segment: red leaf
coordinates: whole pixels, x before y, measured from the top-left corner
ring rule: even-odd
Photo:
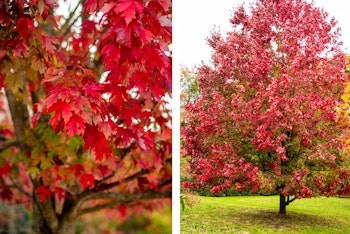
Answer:
[[[51,198],[51,193],[50,189],[44,186],[39,186],[36,190],[37,194],[38,193],[40,201],[45,201],[47,199]]]
[[[143,29],[142,29],[140,33],[140,38],[142,43],[145,44],[151,41],[151,40],[154,36],[149,30]]]
[[[46,51],[50,53],[54,53],[56,49],[55,48],[52,43],[56,41],[57,43],[57,40],[56,40],[51,37],[45,36],[41,36],[42,40],[42,43],[43,47]]]
[[[91,174],[83,174],[80,179],[80,182],[83,188],[84,189],[88,188],[92,188],[94,185],[94,180],[95,180],[93,175]]]
[[[87,0],[84,4],[84,8],[87,13],[96,12],[100,10],[104,5],[104,0]]]
[[[103,177],[107,176],[108,174],[109,168],[105,165],[99,165],[98,167]]]
[[[96,31],[96,29],[95,22],[90,20],[84,20],[82,24],[82,34],[85,35],[91,33],[95,33]]]
[[[120,206],[119,204],[118,209],[121,214],[121,216],[125,217],[126,216],[127,206],[123,204],[121,205]]]
[[[19,32],[26,41],[28,37],[31,32],[34,28],[34,24],[33,23],[30,19],[26,18],[20,18],[17,22],[16,26],[16,30],[20,31]]]
[[[136,13],[137,13],[141,14],[144,8],[144,5],[138,1],[130,0],[124,0],[117,4],[114,10],[117,13],[122,13],[121,16],[124,17],[126,24],[129,24],[132,20],[136,18]]]
[[[7,175],[7,173],[8,175],[11,169],[10,165],[8,164],[7,164],[3,166],[0,166],[0,178]]]
[[[160,4],[165,12],[166,10],[167,12],[168,8],[170,8],[172,3],[171,4],[171,0],[153,0],[154,2],[158,2],[158,4]]]
[[[8,53],[6,50],[0,49],[0,62],[4,56]]]
[[[80,135],[80,136],[84,134],[85,130],[85,126],[84,119],[81,117],[77,115],[73,115],[70,119],[68,123],[67,123],[65,127],[67,131],[68,136],[71,137],[74,135]]]
[[[61,202],[64,197],[65,195],[65,190],[63,188],[57,187],[56,187],[54,192],[58,197],[58,198]]]
[[[147,178],[143,177],[138,177],[137,179],[138,185],[140,189],[142,192],[145,191],[144,184],[149,184],[149,182]]]
[[[11,201],[13,197],[13,192],[11,190],[7,189],[4,189],[0,191],[0,198],[4,200]]]
[[[104,155],[105,156],[109,156],[110,150],[108,146],[108,144],[104,134],[97,130],[97,127],[91,126],[89,125],[86,129],[84,140],[85,140],[85,145],[84,149],[88,149],[89,148],[95,152],[97,161],[98,160],[102,160]]]
[[[22,54],[25,58],[28,57],[28,51],[22,43],[18,43],[14,49],[13,50],[13,54],[14,58],[17,58],[20,57]]]
[[[83,166],[80,164],[76,164],[71,166],[72,171],[74,171],[75,178],[76,177],[78,177],[83,174],[84,170]]]

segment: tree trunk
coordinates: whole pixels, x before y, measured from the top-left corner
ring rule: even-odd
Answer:
[[[76,219],[70,220],[67,218],[63,217],[60,221],[57,230],[52,230],[49,228],[50,224],[47,224],[44,219],[42,214],[41,213],[38,208],[34,208],[34,204],[33,206],[33,210],[32,229],[32,233],[35,234],[75,234],[76,224]]]
[[[32,233],[35,234],[75,234],[75,232],[77,217],[73,216],[68,212],[67,213],[63,212],[62,215],[58,215],[52,212],[50,205],[51,201],[47,199],[47,201],[39,203],[33,200],[33,204]]]
[[[48,226],[47,226],[42,214],[36,202],[33,202],[32,215],[32,232],[36,234],[47,233],[49,234],[52,233]]]
[[[75,234],[76,224],[76,219],[69,219],[64,218],[60,223],[58,229],[58,231],[54,234]]]
[[[281,194],[280,195],[280,204],[279,211],[279,215],[286,215],[286,207],[287,205],[286,196],[285,196]]]

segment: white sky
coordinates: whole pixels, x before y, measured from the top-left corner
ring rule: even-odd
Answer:
[[[174,2],[174,9],[174,55],[178,56],[178,60],[180,64],[188,67],[192,67],[200,64],[202,60],[206,63],[208,63],[210,59],[210,49],[206,42],[206,38],[209,37],[211,32],[215,25],[218,26],[223,34],[231,28],[229,21],[233,8],[244,2],[254,2],[254,0],[215,0],[217,1],[209,0],[179,0]],[[347,48],[346,52],[350,53],[350,18],[349,11],[350,1],[338,0],[315,0],[315,4],[324,8],[331,16],[335,17],[338,22],[338,26],[342,29],[342,40]]]

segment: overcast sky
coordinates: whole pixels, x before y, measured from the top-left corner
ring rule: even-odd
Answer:
[[[175,6],[174,15],[174,56],[177,56],[176,61],[183,65],[190,67],[200,64],[202,60],[206,63],[208,63],[210,59],[210,49],[206,43],[206,39],[210,34],[214,26],[219,26],[221,33],[230,30],[229,18],[232,14],[232,10],[245,1],[243,0],[185,0],[172,1]],[[338,0],[315,0],[315,4],[324,8],[330,15],[335,17],[342,31],[342,40],[346,48],[346,52],[350,54],[350,1]],[[244,2],[254,2],[254,0],[247,0]]]

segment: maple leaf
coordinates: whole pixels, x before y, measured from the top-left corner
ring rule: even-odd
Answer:
[[[28,51],[26,47],[25,48],[24,44],[20,43],[18,43],[15,48],[14,48],[12,52],[13,52],[14,59],[15,58],[17,58],[21,56],[22,54],[25,58],[28,57]]]
[[[65,196],[65,189],[59,187],[55,187],[54,194],[58,196],[59,201],[62,201]]]
[[[156,2],[161,5],[164,11],[166,11],[170,8],[168,7],[171,7],[171,1],[169,0],[154,0],[152,1]]]
[[[19,32],[26,41],[28,37],[31,33],[31,32],[34,28],[34,24],[30,19],[26,18],[20,18],[17,22],[16,26],[16,30],[20,31]]]
[[[88,20],[84,20],[82,24],[82,33],[85,35],[91,33],[95,33],[96,31],[96,23],[94,21]]]
[[[144,185],[149,184],[149,182],[147,178],[143,177],[138,177],[137,179],[138,185],[140,189],[142,192],[146,190],[145,189]]]
[[[83,173],[85,174],[82,174],[79,180],[80,184],[81,184],[83,189],[89,188],[93,188],[94,186],[94,182],[95,180],[93,175],[91,174]]]
[[[83,174],[84,170],[84,167],[80,164],[76,164],[71,166],[71,170],[75,171],[74,172],[75,177],[78,177]]]
[[[52,194],[51,193],[50,189],[47,187],[43,186],[39,186],[36,190],[36,191],[38,194],[40,201],[45,201],[46,199],[50,199]]]
[[[6,200],[10,202],[11,200],[12,202],[13,196],[13,192],[11,190],[7,189],[3,189],[1,190],[0,191],[0,197],[1,199],[6,201]]]
[[[121,13],[121,15],[125,20],[126,24],[129,24],[132,20],[136,18],[136,13],[140,14],[140,16],[143,12],[144,6],[141,2],[133,0],[122,0],[124,1],[120,1],[120,3],[115,6],[114,11],[116,13]]]
[[[145,44],[149,42],[151,42],[152,38],[154,37],[153,33],[146,29],[142,29],[140,33],[140,38],[142,43]]]
[[[127,210],[127,206],[123,204],[122,205],[118,205],[118,209],[122,216],[126,216]]]
[[[58,44],[59,44],[57,40],[57,39],[47,36],[41,36],[42,40],[42,43],[43,47],[46,51],[50,53],[54,53],[56,49],[53,45],[53,43]]]
[[[11,167],[9,164],[5,164],[4,166],[0,166],[0,178],[5,176],[10,173]]]
[[[84,119],[80,116],[76,115],[72,115],[72,116],[66,124],[65,127],[67,131],[68,136],[71,137],[76,134],[77,135],[84,135],[85,129],[86,127]]]
[[[93,0],[86,0],[84,4],[84,8],[87,12],[91,13],[92,12],[98,12],[104,5],[104,0],[97,0],[99,1]]]
[[[103,177],[107,176],[109,171],[109,170],[108,166],[104,165],[99,165],[98,168],[100,171]]]
[[[108,157],[110,153],[110,150],[108,146],[106,138],[104,134],[100,132],[95,130],[92,126],[88,126],[86,129],[86,133],[84,138],[85,142],[85,149],[91,148],[94,151],[96,155],[96,159],[98,160],[102,160],[104,156]]]

